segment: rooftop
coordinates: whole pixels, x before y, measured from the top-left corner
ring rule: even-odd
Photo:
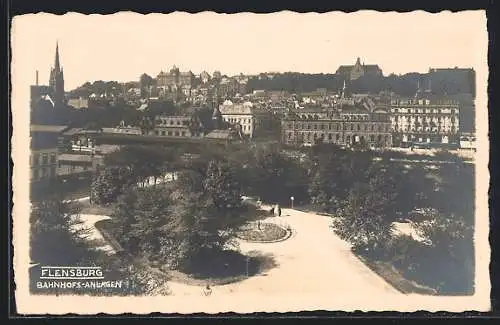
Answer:
[[[51,132],[58,133],[62,132],[68,128],[68,126],[62,125],[45,125],[33,124],[31,125],[30,126],[30,131],[33,132]]]

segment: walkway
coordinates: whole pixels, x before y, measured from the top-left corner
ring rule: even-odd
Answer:
[[[356,292],[362,295],[384,296],[401,294],[365,265],[351,252],[348,244],[336,236],[329,227],[330,221],[329,217],[284,208],[282,217],[273,217],[266,221],[271,222],[275,219],[281,219],[292,227],[294,232],[292,237],[282,242],[267,244],[241,242],[241,250],[245,252],[258,251],[262,254],[274,257],[277,266],[264,274],[258,275],[237,283],[217,286],[213,286],[214,294],[220,295],[251,294],[256,293],[260,295],[294,295],[298,293],[305,295],[344,295]],[[169,282],[170,287],[175,295],[200,295],[201,287]]]

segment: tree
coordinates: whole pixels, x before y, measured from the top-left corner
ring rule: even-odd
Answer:
[[[134,184],[134,180],[130,170],[123,167],[107,167],[99,170],[96,174],[91,184],[90,199],[92,203],[101,204],[108,204],[114,202],[118,196],[122,194],[124,188]]]
[[[391,179],[380,173],[375,173],[364,183],[359,182],[354,184],[345,200],[338,202],[340,203],[336,213],[337,218],[334,219],[333,226],[342,238],[346,239],[352,243],[355,249],[366,249],[369,251],[379,253],[383,250],[384,244],[391,236],[392,224],[396,218],[395,202],[396,194],[393,189],[393,185]]]
[[[48,200],[37,203],[30,216],[31,233],[30,234],[30,252],[31,260],[42,265],[83,265],[95,259],[96,255],[91,244],[85,238],[88,232],[79,217],[79,206],[74,203],[64,203],[58,200]]]
[[[215,206],[221,213],[230,212],[235,210],[237,211],[241,206],[241,187],[237,180],[236,181],[234,170],[227,163],[220,161],[214,161],[214,160],[209,163],[207,170],[206,177],[203,182],[203,187],[206,193],[210,195]]]
[[[473,237],[474,233],[473,226],[469,224],[467,220],[460,216],[454,215],[447,215],[439,212],[435,212],[430,221],[419,223],[416,226],[425,238],[429,239],[432,244],[421,251],[417,258],[418,262],[417,267],[414,271],[425,281],[437,287],[443,293],[462,293],[472,294],[474,283],[474,248]]]
[[[179,221],[171,212],[172,203],[169,188],[165,187],[161,189],[152,188],[136,188],[130,189],[119,198],[112,215],[112,225],[111,230],[113,235],[120,243],[125,250],[134,256],[145,258],[151,261],[156,261],[160,262],[164,265],[171,266],[177,265],[183,257],[180,251],[175,250],[180,247],[178,242],[182,239],[178,230],[178,225]]]
[[[114,166],[127,169],[132,182],[144,184],[150,177],[154,177],[154,184],[156,184],[156,178],[162,176],[168,171],[172,171],[177,165],[176,153],[175,150],[158,146],[132,145],[122,147],[118,150],[111,153],[105,157],[105,164],[108,166]]]
[[[305,180],[305,172],[298,163],[293,162],[290,158],[285,157],[279,146],[273,145],[261,145],[252,149],[249,157],[245,159],[245,163],[242,167],[241,173],[245,189],[248,194],[261,197],[262,200],[270,202],[287,202],[292,194],[298,198],[305,199],[307,186]]]

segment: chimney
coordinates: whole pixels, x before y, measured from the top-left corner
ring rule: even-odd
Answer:
[[[36,81],[35,85],[38,86],[39,84],[39,72],[40,71],[36,70]]]

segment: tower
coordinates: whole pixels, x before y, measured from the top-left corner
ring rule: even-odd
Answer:
[[[213,111],[212,118],[212,124],[214,129],[221,129],[222,125],[222,115],[220,111],[218,106],[215,106]]]
[[[421,96],[422,89],[421,88],[420,84],[420,80],[417,80],[417,87],[415,95],[415,99],[419,99]]]
[[[58,43],[56,43],[56,47],[55,60],[54,66],[51,70],[50,75],[49,85],[53,93],[54,102],[58,105],[65,104],[64,85],[64,75],[63,70],[60,64],[59,51],[58,47]]]

